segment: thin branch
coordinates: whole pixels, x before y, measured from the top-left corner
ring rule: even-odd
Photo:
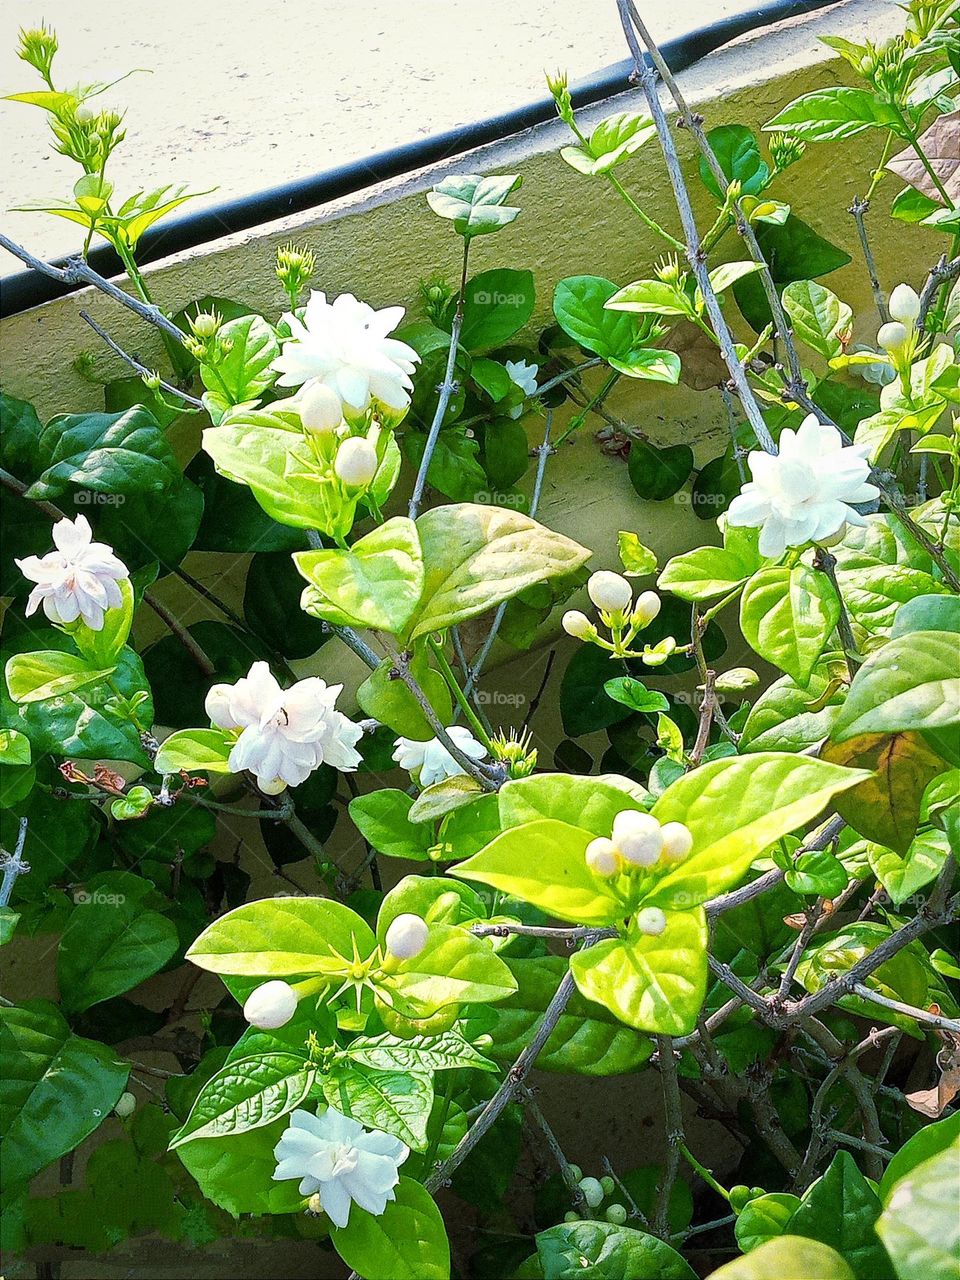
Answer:
[[[203,402],[170,383],[159,377],[155,370],[150,369],[124,350],[85,310],[81,309],[79,313],[82,319],[90,326],[112,351],[144,377],[156,380],[159,387],[196,409],[204,410]]]
[[[539,1130],[540,1134],[557,1165],[564,1183],[571,1197],[574,1207],[581,1219],[590,1219],[594,1216],[587,1203],[579,1183],[552,1129],[529,1088],[525,1086],[521,1090],[527,1109],[528,1115]]]
[[[19,876],[30,872],[30,866],[22,857],[28,826],[28,817],[21,817],[19,821],[18,834],[14,850],[12,854],[3,851],[0,861],[2,868],[2,881],[0,881],[0,908],[6,908],[9,902],[14,883]]]
[[[951,1032],[956,1035],[960,1035],[960,1020],[948,1018],[882,995],[861,983],[855,983],[852,993],[874,1004],[909,1017],[922,1024],[939,1030]]]
[[[198,668],[208,677],[214,675],[216,671],[215,665],[187,628],[175,616],[170,610],[150,593],[145,591],[143,601],[156,613],[193,659]]]
[[[941,285],[956,279],[960,276],[960,255],[949,261],[944,253],[930,272],[920,294],[920,307],[917,319],[917,328],[921,333],[925,332],[926,319],[935,296]]]
[[[684,1133],[680,1094],[673,1043],[670,1037],[657,1035],[658,1059],[663,1096],[665,1120],[665,1132],[667,1147],[664,1171],[653,1214],[652,1227],[653,1233],[665,1240],[669,1234],[669,1211],[672,1192],[679,1170]]]
[[[62,283],[90,285],[132,311],[181,344],[184,334],[157,306],[136,299],[96,272],[83,259],[76,257],[67,258],[64,268],[57,267],[37,257],[5,235],[0,234],[0,246],[18,258],[32,269]]]
[[[890,318],[882,288],[879,279],[876,264],[868,238],[865,221],[865,216],[870,207],[870,200],[855,197],[849,211],[855,221],[874,300],[881,322],[886,323]]]

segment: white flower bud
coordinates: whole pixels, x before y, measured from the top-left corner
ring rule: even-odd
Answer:
[[[663,855],[666,859],[679,862],[686,858],[693,846],[693,837],[687,826],[679,822],[668,822],[661,827],[661,834],[663,841]]]
[[[307,1211],[311,1214],[319,1216],[324,1212],[321,1197],[319,1193],[314,1193],[309,1198],[307,1202]]]
[[[598,609],[611,613],[627,611],[633,598],[630,583],[622,575],[608,571],[598,571],[591,576],[587,584],[588,595],[593,603]]]
[[[900,284],[893,289],[889,300],[888,309],[892,320],[907,325],[913,325],[918,318],[920,310],[920,298],[917,292],[907,284]]]
[[[632,616],[632,620],[635,625],[647,626],[657,617],[661,609],[661,600],[657,593],[650,591],[645,591],[640,595],[635,604]]]
[[[901,322],[892,321],[882,325],[878,331],[877,340],[880,347],[889,353],[897,352],[905,344],[908,335],[905,327]]]
[[[602,1202],[604,1198],[604,1194],[603,1189],[599,1181],[593,1177],[586,1177],[579,1181],[580,1189],[588,1206],[592,1209],[597,1208]]]
[[[564,613],[561,624],[565,632],[575,638],[583,640],[589,640],[595,637],[597,633],[595,626],[583,612],[576,610],[569,610]]]
[[[136,1108],[136,1097],[131,1091],[123,1091],[114,1108],[115,1114],[121,1118],[126,1118],[133,1114]]]
[[[287,789],[287,783],[282,779],[278,777],[271,780],[258,780],[258,788],[263,794],[271,796],[280,794]]]
[[[387,930],[385,940],[386,951],[399,960],[413,959],[422,951],[427,942],[429,930],[425,921],[418,915],[410,913],[403,913],[394,918]]]
[[[605,1217],[607,1221],[615,1225],[624,1225],[627,1220],[627,1211],[624,1205],[619,1203],[613,1203],[606,1208],[605,1213]]]
[[[282,1027],[291,1020],[296,1012],[298,1001],[296,991],[284,980],[271,980],[257,987],[248,997],[243,1007],[244,1018],[251,1025],[261,1030],[272,1030]]]
[[[651,936],[660,936],[666,928],[666,918],[664,912],[658,907],[648,907],[640,910],[637,916],[637,924],[641,933]]]
[[[663,847],[663,836],[660,824],[652,815],[639,811],[623,811],[616,816],[613,827],[613,842],[622,857],[635,866],[646,867],[654,865],[658,859]]]
[[[307,384],[296,400],[297,409],[303,426],[306,430],[318,434],[332,433],[340,426],[343,418],[342,405],[340,399],[332,389],[319,381],[314,381]]]
[[[376,449],[369,441],[361,437],[347,437],[339,447],[334,464],[335,473],[345,485],[353,487],[362,487],[367,485],[374,479],[378,466]]]
[[[590,842],[585,851],[585,860],[588,868],[596,874],[603,877],[611,877],[620,870],[620,858],[612,841],[604,837],[599,837]]]
[[[91,122],[95,118],[97,113],[86,103],[80,103],[75,110],[74,115],[76,121],[82,124]]]

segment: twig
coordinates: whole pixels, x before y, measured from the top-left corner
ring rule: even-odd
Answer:
[[[62,269],[40,259],[21,246],[0,233],[0,246],[24,262],[28,267],[62,283],[91,285],[117,302],[131,310],[181,344],[184,334],[157,306],[136,299],[93,270],[82,258],[69,257]]]
[[[836,557],[824,547],[816,546],[813,563],[814,568],[823,573],[828,580],[836,596],[839,608],[837,628],[841,640],[849,676],[851,680],[855,677],[860,656],[836,573]]]
[[[652,1227],[653,1233],[663,1239],[669,1236],[669,1211],[672,1192],[679,1170],[684,1133],[680,1095],[673,1042],[669,1036],[657,1036],[658,1058],[663,1096],[665,1119],[665,1132],[667,1147],[664,1171],[653,1214]]]
[[[909,1017],[922,1024],[944,1031],[948,1031],[960,1036],[960,1021],[943,1016],[882,995],[861,983],[855,983],[852,993],[874,1004]]]
[[[630,1192],[626,1185],[615,1171],[609,1159],[605,1154],[600,1161],[605,1174],[612,1178],[628,1212],[628,1216],[640,1222],[645,1228],[649,1228],[649,1221]]]
[[[193,659],[198,668],[207,676],[215,675],[216,667],[202,647],[175,615],[149,592],[145,592],[143,598],[145,603],[156,613]]]
[[[941,285],[960,277],[960,255],[949,261],[944,253],[930,272],[920,294],[920,306],[916,324],[919,332],[925,332],[926,319],[934,298]]]
[[[444,377],[438,391],[438,402],[428,433],[408,509],[408,515],[411,520],[416,520],[422,502],[428,472],[450,400],[458,384],[453,377],[464,313],[470,239],[465,237],[463,253],[460,290],[451,327],[450,343]]]
[[[565,1185],[570,1194],[574,1207],[582,1219],[590,1219],[594,1216],[587,1203],[579,1183],[553,1131],[536,1101],[532,1091],[524,1085],[521,1090],[529,1117],[537,1127],[548,1149],[556,1162]]]
[[[203,402],[172,384],[159,377],[155,370],[150,369],[128,353],[82,308],[79,313],[81,317],[114,352],[142,376],[156,380],[158,386],[194,408],[204,410]]]
[[[882,323],[888,322],[890,318],[866,229],[865,216],[870,207],[870,200],[855,197],[849,211],[855,221],[875,304]]]
[[[18,834],[13,854],[3,852],[2,859],[2,881],[0,881],[0,908],[4,908],[8,905],[15,880],[21,875],[29,873],[31,867],[22,857],[28,826],[28,817],[21,817],[19,821]]]

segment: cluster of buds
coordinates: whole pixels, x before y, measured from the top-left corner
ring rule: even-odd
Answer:
[[[861,73],[882,98],[892,104],[902,104],[906,99],[913,75],[911,63],[905,59],[910,49],[903,36],[899,34],[878,47],[874,47],[864,61],[868,69],[861,68]]]
[[[347,489],[364,489],[372,482],[380,464],[379,443],[382,429],[376,420],[372,420],[365,435],[353,434],[351,426],[344,421],[342,401],[333,390],[318,380],[308,382],[290,404],[298,414],[305,434],[311,442],[320,461],[332,465],[333,472]]]
[[[568,78],[567,73],[558,69],[552,73],[547,72],[545,76],[548,89],[554,100],[558,115],[571,129],[574,125],[574,114],[571,97],[568,86]]]
[[[917,325],[921,306],[920,297],[914,289],[906,284],[898,284],[889,297],[888,308],[891,319],[880,327],[877,337],[878,346],[883,350],[902,379],[909,380],[911,366],[921,338]]]
[[[687,272],[682,268],[677,255],[667,255],[654,265],[654,273],[661,282],[676,286],[678,290],[683,291],[687,276]]]
[[[569,1170],[575,1180],[586,1204],[592,1210],[598,1210],[606,1199],[613,1196],[618,1188],[614,1178],[608,1175],[598,1178],[584,1175],[579,1165],[571,1164]],[[615,1201],[605,1207],[604,1216],[607,1221],[615,1225],[623,1225],[627,1220],[628,1215],[625,1205]],[[564,1215],[567,1222],[579,1221],[579,1215],[572,1210]]]
[[[562,617],[562,627],[569,635],[602,648],[618,658],[638,658],[651,667],[662,665],[678,647],[673,637],[666,637],[655,645],[645,645],[642,651],[634,651],[630,646],[637,634],[652,623],[661,611],[661,600],[654,591],[644,591],[634,602],[631,584],[620,574],[609,571],[598,571],[591,576],[587,584],[589,598],[599,611],[602,623],[610,632],[610,641],[601,636],[596,625],[580,610],[569,610]]]
[[[80,165],[89,173],[102,172],[107,160],[112,152],[125,137],[122,114],[112,110],[95,111],[87,102],[68,99],[50,118],[50,126],[56,140],[54,149]]]
[[[51,88],[51,69],[54,56],[59,48],[55,31],[43,26],[33,29],[21,28],[19,35],[18,57],[36,69]]]
[[[301,292],[314,275],[316,262],[313,251],[305,247],[299,247],[289,243],[278,248],[276,255],[276,275],[289,300],[291,309],[295,309]]]
[[[690,854],[694,840],[689,829],[681,822],[661,823],[651,814],[638,810],[620,812],[615,818],[611,836],[594,838],[587,847],[584,855],[587,866],[596,875],[610,880],[623,875],[648,874],[681,862]],[[646,907],[637,912],[636,923],[640,933],[657,936],[666,928],[666,917],[658,907]]]
[[[512,726],[508,732],[501,731],[491,738],[492,757],[505,765],[508,778],[514,780],[526,777],[533,773],[536,767],[538,756],[537,749],[531,745],[532,739],[531,733],[527,728],[518,733]]]
[[[431,322],[439,327],[443,325],[454,290],[446,280],[439,275],[420,280],[418,290],[426,315]]]
[[[189,318],[190,333],[184,336],[182,343],[185,349],[201,363],[211,366],[221,363],[232,347],[232,340],[220,334],[223,323],[221,315],[216,310],[209,312],[199,312],[195,317]]]
[[[793,135],[779,132],[771,134],[768,144],[775,168],[776,173],[780,173],[799,161],[805,152],[806,144],[799,138]]]
[[[368,961],[362,961],[355,955],[353,962],[345,958],[343,969],[331,965],[326,976],[309,978],[294,984],[278,979],[268,981],[255,988],[244,1003],[243,1015],[248,1024],[262,1030],[275,1030],[288,1024],[296,1013],[300,998],[315,993],[333,979],[346,976],[347,981],[334,994],[333,999],[348,986],[354,985],[358,988],[369,983],[381,964],[386,973],[399,962],[414,958],[422,952],[428,941],[429,927],[423,918],[413,913],[404,913],[395,917],[386,931],[382,956],[378,950]]]

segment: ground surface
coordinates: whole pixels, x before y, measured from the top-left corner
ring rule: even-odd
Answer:
[[[116,0],[7,0],[0,7],[0,93],[34,89],[36,75],[15,57],[16,31],[45,19],[60,35],[57,83],[111,79],[135,66],[151,71],[126,81],[102,99],[110,106],[127,107],[127,139],[111,164],[118,194],[175,181],[199,190],[218,188],[203,204],[232,199],[515,107],[544,94],[543,68],[565,67],[574,81],[625,57],[614,0],[367,0],[164,0],[163,5],[132,7]],[[20,104],[0,103],[0,145],[5,161],[0,179],[0,224],[7,233],[47,258],[79,248],[78,228],[49,215],[7,212],[12,206],[68,196],[77,170],[50,148],[45,114]],[[655,35],[663,40],[752,7],[746,0],[672,0],[672,4],[642,4]],[[0,251],[0,275],[17,267]]]

